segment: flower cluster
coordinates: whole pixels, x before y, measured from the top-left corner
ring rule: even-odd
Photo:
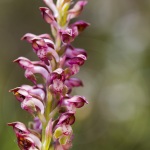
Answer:
[[[19,87],[9,90],[14,94],[16,98],[21,104],[21,108],[25,110],[33,116],[33,121],[29,123],[28,129],[23,123],[19,122],[14,122],[7,124],[13,127],[17,138],[18,144],[21,150],[47,150],[51,149],[58,150],[67,150],[71,148],[73,136],[72,124],[75,122],[75,117],[76,109],[81,107],[88,103],[85,98],[85,97],[77,95],[72,96],[71,92],[74,87],[84,86],[81,80],[75,77],[71,77],[78,73],[81,66],[83,65],[87,58],[87,54],[85,50],[80,48],[74,48],[71,44],[74,40],[85,28],[89,26],[88,22],[82,21],[78,21],[74,23],[70,24],[70,21],[74,18],[78,17],[87,3],[87,1],[79,1],[71,8],[70,8],[73,3],[71,0],[57,0],[56,4],[51,0],[43,0],[48,7],[39,7],[43,18],[51,27],[51,31],[52,37],[48,34],[35,35],[30,33],[25,34],[22,38],[22,40],[25,40],[32,45],[33,52],[35,52],[39,59],[38,61],[32,61],[24,57],[20,57],[13,61],[19,64],[19,66],[25,70],[25,77],[31,81],[34,85],[33,86],[27,85],[23,85]],[[36,74],[40,74],[43,80],[43,84],[39,83],[36,77]]]

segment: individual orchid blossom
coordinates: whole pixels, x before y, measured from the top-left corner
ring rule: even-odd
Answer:
[[[85,97],[77,95],[73,96],[71,94],[72,90],[76,87],[83,86],[83,82],[79,78],[74,77],[79,71],[81,67],[87,59],[87,54],[85,50],[81,48],[76,48],[71,45],[76,38],[83,31],[89,26],[89,23],[81,20],[74,23],[70,24],[70,21],[74,18],[78,17],[81,13],[84,7],[88,3],[85,0],[79,1],[73,6],[73,0],[56,0],[56,4],[53,0],[43,0],[47,7],[39,7],[42,16],[46,23],[50,24],[52,35],[46,34],[37,35],[30,33],[25,34],[20,40],[25,40],[30,43],[34,53],[36,54],[39,60],[32,61],[24,57],[20,57],[14,60],[25,72],[25,77],[30,80],[33,85],[23,85],[10,90],[21,104],[21,108],[31,114],[33,118],[29,123],[27,128],[23,123],[17,121],[17,122],[8,123],[9,126],[12,126],[15,133],[20,150],[47,150],[51,149],[56,150],[68,150],[72,147],[73,135],[73,131],[72,126],[75,122],[75,118],[76,110],[82,107],[88,103]],[[43,80],[41,84],[35,74],[40,74]]]
[[[12,122],[14,123],[9,123],[8,125],[13,127],[15,133],[17,138],[18,146],[19,146],[21,150],[40,150],[41,148],[41,142],[39,138],[29,130],[26,127],[23,123],[19,122]]]

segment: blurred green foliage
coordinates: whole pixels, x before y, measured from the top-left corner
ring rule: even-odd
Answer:
[[[81,70],[79,76],[84,82],[85,87],[77,89],[73,92],[79,94],[86,96],[90,103],[78,111],[74,127],[74,139],[73,150],[150,150],[150,85],[150,0],[89,0],[89,3],[80,18],[85,20],[91,23],[90,28],[85,31],[74,43],[75,46],[85,48],[88,52],[88,60]],[[19,56],[24,56],[33,60],[37,58],[31,49],[30,45],[19,40],[25,33],[29,32],[37,34],[45,33],[49,33],[49,26],[43,20],[38,9],[39,6],[44,6],[41,0],[0,0],[0,71],[0,93],[1,97],[0,104],[0,150],[18,150],[17,146],[15,136],[11,128],[6,126],[7,122],[18,121],[26,122],[32,119],[25,111],[21,110],[20,105],[8,90],[17,86],[24,84],[31,83],[23,77],[23,71],[16,65],[11,62]]]

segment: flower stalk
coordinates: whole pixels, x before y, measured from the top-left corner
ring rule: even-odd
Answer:
[[[73,76],[77,74],[87,58],[87,54],[85,50],[80,48],[74,48],[71,44],[75,39],[83,30],[89,26],[89,24],[83,21],[77,21],[71,25],[70,22],[71,20],[79,16],[87,2],[88,1],[79,1],[74,5],[72,6],[73,3],[72,0],[57,0],[55,4],[52,0],[43,0],[48,7],[40,7],[40,9],[43,19],[50,25],[51,29],[52,36],[48,34],[35,35],[31,33],[26,34],[21,38],[31,44],[33,50],[39,59],[38,61],[32,61],[24,57],[20,57],[13,62],[18,63],[21,68],[25,70],[25,77],[30,80],[33,84],[33,86],[27,85],[23,85],[14,89],[10,90],[21,104],[21,108],[30,113],[33,117],[33,121],[29,123],[29,127],[26,127],[23,123],[19,122],[12,122],[7,125],[12,126],[16,135],[19,148],[22,150],[47,150],[51,149],[56,150],[69,150],[72,146],[73,134],[72,125],[75,121],[75,117],[76,109],[84,106],[84,104],[88,104],[85,97],[77,95],[73,96],[71,94],[72,89],[75,87],[84,86],[81,80]],[[36,74],[40,74],[43,79],[43,83],[39,83],[36,77]]]

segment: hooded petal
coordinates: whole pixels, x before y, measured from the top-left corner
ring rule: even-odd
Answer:
[[[84,21],[80,20],[81,21],[78,21],[70,25],[72,27],[77,27],[78,31],[78,33],[80,33],[86,29],[90,24]]]
[[[36,78],[32,71],[31,72],[28,68],[25,72],[25,77],[30,80],[35,84],[36,84]]]
[[[28,92],[24,89],[20,88],[22,87],[19,87],[9,90],[9,92],[13,92],[13,93],[18,101],[22,102],[26,97],[30,97],[29,96]]]
[[[69,112],[63,113],[60,117],[58,123],[57,122],[58,125],[63,124],[63,123],[72,125],[75,121],[75,119],[74,112],[70,111]]]
[[[88,103],[85,98],[85,97],[80,96],[76,95],[76,96],[71,97],[73,98],[67,99],[65,100],[68,102],[74,104],[76,108],[80,108],[80,107],[84,106],[85,102],[87,105]]]
[[[11,122],[13,123],[8,123],[8,125],[13,127],[14,133],[15,131],[16,136],[24,134],[28,134],[29,132],[29,131],[23,123],[19,122]]]
[[[52,13],[49,8],[45,7],[40,7],[40,10],[42,15],[44,19],[47,23],[52,24],[53,20],[54,22],[54,17]]]
[[[44,100],[45,98],[45,94],[44,90],[43,90],[39,88],[34,88],[36,89],[32,89],[28,91],[31,96],[41,100]]]
[[[58,11],[55,4],[54,4],[53,0],[43,0],[48,7],[52,10],[55,17],[59,16],[58,15]]]
[[[34,87],[27,85],[23,85],[20,87],[18,87],[10,90],[9,92],[13,92],[13,93],[20,102],[21,102],[27,97],[32,97],[42,100],[46,99],[45,98],[45,93],[44,89],[36,87]]]
[[[17,62],[22,68],[26,70],[25,72],[25,76],[26,78],[31,80],[35,85],[36,83],[36,77],[33,75],[37,73],[37,74],[41,74],[45,79],[47,79],[49,75],[49,73],[45,68],[40,66],[34,65],[33,64],[30,60],[24,57],[20,57],[13,62]]]
[[[56,21],[52,13],[49,8],[45,7],[40,7],[40,10],[43,18],[48,24],[53,25],[54,28],[55,26],[55,29],[58,29],[58,26]]]
[[[12,62],[17,62],[20,66],[20,67],[24,69],[33,68],[34,66],[30,60],[24,57],[20,57],[18,58]]]
[[[81,54],[77,55],[77,56],[72,58],[67,61],[67,64],[70,65],[76,64],[80,66],[84,64],[85,60],[87,59],[85,55]]]
[[[76,78],[69,78],[69,79],[65,81],[65,84],[69,87],[76,87],[83,86],[83,83],[80,79]]]
[[[35,39],[42,39],[40,38],[45,39],[51,39],[50,35],[49,34],[45,34],[37,35],[30,33],[26,33],[21,39],[21,40],[25,40],[29,42],[30,43],[32,43],[32,40]]]
[[[68,20],[72,19],[79,16],[81,13],[84,7],[87,3],[87,1],[78,1],[74,6],[73,8],[69,10],[68,15]]]
[[[69,44],[66,48],[66,53],[65,51],[66,58],[71,58],[75,57],[80,54],[81,54],[87,57],[87,54],[85,50],[80,48],[75,48],[70,45]]]
[[[41,112],[39,113],[44,114],[44,107],[43,103],[39,100],[35,98],[31,97],[30,98],[26,98],[21,104],[22,109],[26,110],[27,111],[32,114],[32,113],[37,112]]]

